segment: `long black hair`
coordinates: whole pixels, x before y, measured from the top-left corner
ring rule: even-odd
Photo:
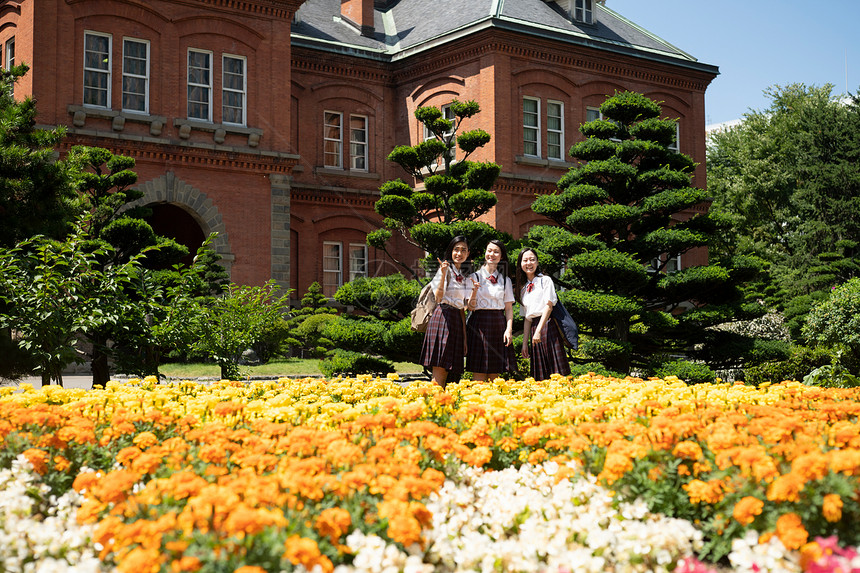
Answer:
[[[466,244],[468,249],[471,255],[471,248],[468,241],[466,237],[461,235],[457,235],[450,242],[446,248],[445,253],[443,260],[453,262],[453,250],[456,244],[462,242]]]
[[[541,272],[539,260],[537,252],[532,247],[526,247],[521,250],[517,259],[515,292],[515,297],[518,302],[522,302],[521,295],[522,290],[528,281],[525,273],[522,269],[522,265],[521,265],[524,254],[529,251],[533,253],[538,261],[535,270],[535,275],[537,275]]]

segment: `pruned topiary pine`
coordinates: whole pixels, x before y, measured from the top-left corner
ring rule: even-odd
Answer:
[[[704,361],[714,367],[738,366],[755,354],[756,340],[714,327],[723,323],[751,318],[764,313],[764,307],[746,300],[739,286],[757,273],[758,265],[751,258],[679,269],[673,267],[679,256],[699,247],[705,247],[721,229],[719,221],[698,207],[690,218],[677,215],[710,202],[704,190],[690,185],[695,164],[690,157],[672,149],[676,136],[676,121],[661,118],[661,105],[641,94],[625,91],[608,98],[600,108],[601,118],[580,126],[586,139],[570,148],[570,155],[578,161],[558,182],[558,191],[536,198],[532,210],[549,218],[554,224],[533,227],[523,242],[538,249],[542,264],[566,290],[559,296],[580,324],[584,338],[581,350],[583,361],[599,361],[614,371],[651,373],[663,363],[683,356]]]
[[[446,113],[433,106],[419,107],[414,114],[424,128],[425,140],[414,146],[401,145],[394,148],[387,158],[403,167],[413,181],[408,183],[398,179],[387,182],[380,187],[381,196],[375,206],[376,212],[383,217],[383,228],[367,234],[367,245],[383,250],[400,266],[415,276],[417,269],[397,259],[386,247],[396,232],[409,243],[429,253],[431,261],[443,255],[446,246],[454,236],[463,235],[469,238],[472,252],[482,252],[490,239],[499,239],[509,243],[511,238],[485,223],[476,220],[495,206],[497,199],[491,188],[500,174],[500,166],[494,163],[471,161],[467,158],[490,141],[490,134],[480,129],[461,131],[462,123],[481,111],[477,102],[454,100],[446,109]]]

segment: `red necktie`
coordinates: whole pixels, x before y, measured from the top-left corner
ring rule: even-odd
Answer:
[[[497,284],[497,279],[495,275],[490,275],[488,278],[489,282],[492,284]]]
[[[531,281],[527,286],[526,289],[527,292],[532,292],[534,285]]]
[[[464,279],[462,275],[455,275],[455,278],[457,282],[463,282]]]

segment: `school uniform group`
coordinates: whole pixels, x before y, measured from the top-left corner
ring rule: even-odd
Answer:
[[[512,343],[513,303],[519,301],[524,321],[522,355],[530,360],[530,375],[538,380],[547,379],[552,374],[570,375],[570,368],[559,332],[549,317],[558,300],[552,278],[541,274],[535,251],[529,248],[523,249],[512,272],[504,244],[497,240],[489,241],[484,256],[484,264],[476,271],[468,275],[464,274],[470,255],[467,239],[461,235],[451,241],[429,286],[437,303],[429,320],[421,352],[421,363],[431,371],[433,381],[444,387],[449,378],[459,380],[465,356],[465,370],[471,372],[474,380],[492,380],[502,373],[517,370]]]

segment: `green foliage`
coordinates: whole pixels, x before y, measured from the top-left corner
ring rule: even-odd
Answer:
[[[708,192],[715,200],[712,208],[733,221],[733,234],[718,245],[725,252],[754,253],[769,262],[770,288],[763,291],[769,304],[787,310],[793,340],[801,340],[800,328],[811,299],[795,300],[801,297],[819,297],[833,286],[860,275],[860,220],[856,217],[860,204],[860,164],[857,160],[857,151],[860,147],[860,101],[855,95],[847,99],[833,93],[832,84],[820,87],[793,84],[786,86],[774,86],[764,92],[772,100],[769,109],[747,113],[740,125],[713,135],[708,148]]]
[[[803,330],[803,334],[809,341],[840,349],[849,354],[855,362],[860,362],[860,278],[854,278],[843,284],[834,288],[829,298],[814,306],[808,315],[806,324]]]
[[[293,353],[297,353],[304,358],[306,354],[315,357],[320,357],[332,347],[332,342],[322,335],[323,329],[337,311],[328,305],[328,300],[323,293],[322,287],[317,281],[310,285],[300,301],[300,308],[291,312],[288,321],[290,334],[286,341]],[[310,319],[307,325],[303,324]]]
[[[213,360],[220,366],[222,378],[237,380],[241,375],[239,364],[242,353],[262,340],[266,326],[282,319],[289,306],[289,292],[281,295],[278,286],[271,280],[263,286],[242,286],[231,284],[223,296],[210,300],[200,301],[197,311],[192,317],[191,327],[194,337],[193,349]]]
[[[360,374],[368,374],[383,375],[394,372],[394,366],[392,362],[376,357],[357,352],[342,350],[334,350],[332,355],[321,361],[319,366],[321,371],[327,377],[333,377],[337,375],[352,376]]]
[[[789,355],[783,360],[770,361],[744,369],[743,375],[744,379],[748,384],[757,385],[767,382],[777,383],[786,380],[793,380],[800,381],[812,371],[831,362],[831,356],[828,349],[820,347],[809,347],[795,345],[790,348]]]
[[[686,360],[674,360],[662,364],[655,369],[654,374],[659,377],[664,378],[668,376],[675,376],[689,384],[712,383],[716,382],[716,373],[705,364],[691,362]]]
[[[109,246],[93,250],[88,243],[85,228],[87,220],[83,218],[67,241],[57,241],[38,236],[23,241],[10,250],[0,252],[0,328],[14,328],[18,334],[17,343],[32,355],[45,385],[55,380],[62,385],[62,371],[69,364],[83,361],[78,345],[78,336],[118,325],[134,305],[127,295],[127,286],[135,280],[139,270],[139,255],[122,264],[105,267],[99,262],[101,258],[113,256]]]
[[[552,232],[545,225],[532,227],[522,245],[536,248],[543,267],[567,290],[562,297],[587,340],[576,358],[592,362],[598,360],[615,372],[629,372],[632,367],[646,368],[654,355],[689,356],[690,360],[701,361],[714,335],[704,330],[720,322],[748,318],[755,310],[740,286],[759,271],[753,259],[715,261],[706,266],[692,267],[666,274],[666,263],[697,248],[709,246],[720,233],[726,234],[727,222],[690,209],[708,200],[707,192],[690,186],[694,160],[667,148],[675,142],[676,121],[660,117],[660,104],[634,92],[619,92],[601,105],[602,118],[580,127],[587,139],[571,147],[571,155],[580,162],[559,179],[557,193],[538,197],[531,208],[556,223]],[[750,359],[750,354],[734,357],[739,365]]]
[[[341,304],[353,306],[360,310],[384,320],[399,320],[409,315],[420,292],[420,285],[415,281],[406,280],[401,274],[397,273],[382,277],[362,277],[346,283],[338,289],[334,296],[335,300]]]

